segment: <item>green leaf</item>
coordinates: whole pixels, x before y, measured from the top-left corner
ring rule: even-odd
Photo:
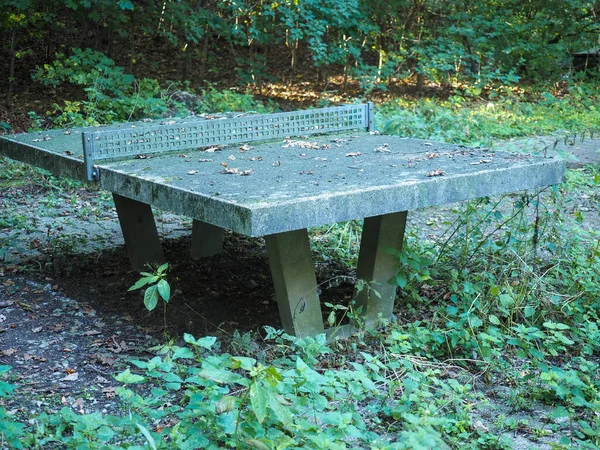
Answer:
[[[249,371],[253,369],[256,364],[256,360],[255,358],[247,357],[235,356],[237,357],[232,357],[232,368],[235,369],[241,368],[247,371]]]
[[[136,425],[146,439],[150,448],[153,450],[157,450],[156,443],[153,438],[148,429],[143,426],[140,424],[136,424]]]
[[[159,275],[163,273],[167,270],[169,266],[168,263],[163,263],[157,270],[157,274],[159,274]]]
[[[158,290],[156,285],[154,285],[146,289],[144,296],[144,304],[146,308],[150,311],[152,311],[156,306],[158,302]]]
[[[500,320],[494,315],[490,315],[488,318],[489,322],[495,325],[500,325]]]
[[[268,394],[265,388],[261,386],[256,383],[253,383],[250,388],[250,394],[251,406],[254,413],[259,423],[263,423],[265,419],[267,414],[267,410]]]
[[[203,368],[199,374],[200,377],[213,381],[217,383],[225,384],[229,384],[238,382],[244,378],[235,373],[225,370],[214,367],[207,367]]]
[[[259,450],[271,450],[273,447],[270,445],[271,441],[267,439],[245,439],[245,443],[251,447],[256,449]]]
[[[557,406],[553,411],[549,413],[549,417],[554,419],[565,418],[570,417],[570,414],[567,409],[563,406]]]
[[[119,0],[119,6],[121,10],[129,10],[133,11],[134,10],[134,6],[131,0]]]
[[[116,378],[115,379],[120,382],[126,384],[133,384],[140,383],[146,380],[145,379],[145,378],[139,375],[131,373],[129,368],[114,377]]]
[[[279,398],[272,394],[273,393],[268,392],[268,404],[271,409],[277,418],[280,422],[286,429],[290,430],[293,422],[293,417],[291,412],[289,408],[285,406],[281,403]]]
[[[184,333],[184,338],[185,342],[195,346],[204,348],[209,350],[213,347],[216,342],[216,337],[211,336],[207,336],[199,339],[195,339],[192,335],[188,333]]]
[[[534,306],[529,305],[524,308],[524,316],[527,318],[531,317],[535,314],[536,310]]]
[[[158,292],[165,302],[168,302],[170,298],[170,286],[169,284],[166,280],[162,279],[158,282],[157,286]]]
[[[179,347],[173,354],[172,359],[173,361],[177,359],[190,359],[194,358],[194,354],[189,348],[185,347]]]
[[[396,281],[399,287],[403,288],[407,285],[408,281],[408,280],[405,273],[399,273],[396,277]]]
[[[128,291],[131,291],[139,289],[143,287],[148,284],[151,277],[143,277],[145,278],[140,278],[135,284],[128,289]]]

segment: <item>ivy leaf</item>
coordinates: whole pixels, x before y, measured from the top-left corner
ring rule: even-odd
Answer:
[[[162,279],[157,283],[157,288],[158,292],[165,302],[168,302],[170,298],[170,286],[169,284],[166,280]]]
[[[153,285],[146,289],[144,296],[144,304],[149,311],[152,311],[156,306],[158,302],[158,290],[156,285]]]

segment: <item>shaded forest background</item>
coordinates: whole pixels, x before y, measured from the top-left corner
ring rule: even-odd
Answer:
[[[346,0],[161,0],[1,0],[0,5],[0,66],[4,108],[0,112],[0,127],[23,129],[33,124],[80,125],[170,114],[182,106],[197,111],[202,98],[218,94],[218,89],[235,88],[280,101],[277,107],[287,109],[317,102],[322,92],[334,91],[345,97],[373,97],[385,92],[443,92],[444,88],[472,90],[479,96],[488,86],[563,81],[573,74],[573,53],[597,47],[600,36],[600,2],[588,0]]]

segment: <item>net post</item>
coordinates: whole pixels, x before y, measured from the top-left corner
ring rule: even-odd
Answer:
[[[367,131],[371,132],[375,131],[374,114],[374,103],[372,102],[367,102],[366,105],[367,127]]]
[[[83,152],[85,169],[87,178],[90,181],[99,179],[99,173],[98,169],[94,165],[94,132],[83,132],[82,135]]]

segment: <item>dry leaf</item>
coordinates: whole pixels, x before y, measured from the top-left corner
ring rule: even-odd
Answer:
[[[238,174],[239,169],[237,168],[226,168],[220,172],[223,174]]]
[[[391,151],[388,147],[388,144],[385,144],[381,146],[376,148],[374,151],[374,152],[379,153],[391,153]]]
[[[281,166],[281,162],[282,161],[278,160],[276,161],[271,165],[274,167],[276,167]]]
[[[9,349],[2,350],[0,353],[1,354],[5,356],[11,356],[18,352],[17,351],[15,348],[7,348]]]
[[[361,155],[361,152],[350,152],[352,153],[348,153],[347,152],[346,157],[356,157]]]
[[[228,160],[232,161],[236,160],[236,157],[234,155],[230,155],[229,157],[228,155]]]
[[[196,170],[191,170],[186,173],[189,175],[194,175],[198,173],[198,171]]]
[[[427,177],[443,176],[447,174],[442,170],[438,169],[434,169],[426,174]]]
[[[285,139],[284,142],[283,148],[295,147],[311,149],[317,149],[320,147],[319,146],[316,142],[302,141],[293,140],[289,139]]]
[[[69,374],[61,379],[61,381],[74,381],[78,380],[78,373],[76,372]]]
[[[204,151],[208,153],[212,153],[216,151],[221,150],[222,146],[214,146],[206,149]]]
[[[240,151],[243,152],[251,150],[254,147],[252,147],[247,144],[242,144],[244,145],[240,146]]]
[[[210,159],[206,159],[202,158],[198,160],[200,161],[198,162],[211,162],[214,160]]]
[[[242,176],[247,176],[252,175],[250,174],[254,171],[252,169],[248,169],[248,170],[241,171],[239,174]]]

